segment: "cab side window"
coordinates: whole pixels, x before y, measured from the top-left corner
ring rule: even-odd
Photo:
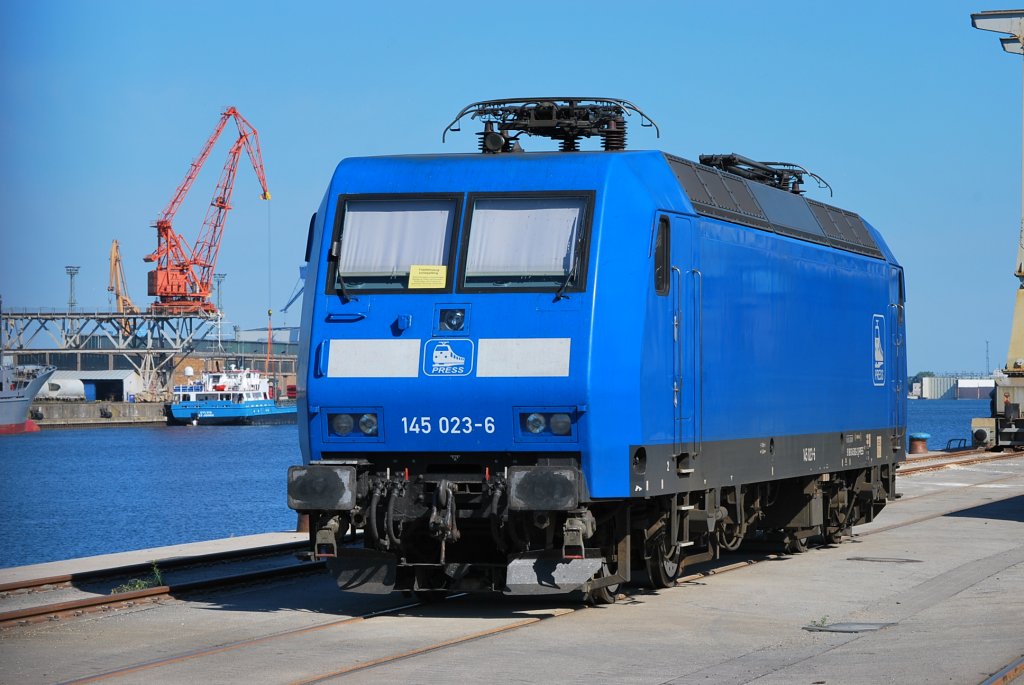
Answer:
[[[668,295],[670,286],[670,240],[669,219],[664,216],[660,218],[655,241],[654,260],[655,260],[654,269],[655,290],[658,296]]]

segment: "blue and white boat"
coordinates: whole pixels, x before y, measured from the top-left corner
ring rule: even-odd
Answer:
[[[268,380],[256,370],[232,368],[228,370],[203,372],[197,382],[175,386],[173,403],[169,405],[168,422],[177,425],[242,425],[296,423],[296,404],[279,404],[273,396]]]

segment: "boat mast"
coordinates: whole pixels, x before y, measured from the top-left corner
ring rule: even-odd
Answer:
[[[3,303],[2,294],[0,294],[0,366],[3,366],[4,362],[4,353],[6,349],[5,330],[5,326],[3,322]]]

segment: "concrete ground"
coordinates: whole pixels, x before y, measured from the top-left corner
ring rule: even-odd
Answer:
[[[350,620],[372,611],[402,605],[402,597],[346,595],[335,590],[328,578],[316,577],[74,620],[0,632],[0,682],[59,682],[109,673],[112,682],[180,683],[188,681],[226,683],[356,682],[365,683],[506,682],[515,683],[887,683],[980,683],[1024,652],[1024,457],[902,477],[897,488],[905,495],[843,545],[763,561],[736,571],[709,576],[660,592],[639,592],[614,605],[586,608],[556,598],[544,601],[487,597],[457,598],[384,616]],[[361,664],[518,624],[522,627],[360,669]],[[867,632],[820,632],[837,624],[857,624]]]

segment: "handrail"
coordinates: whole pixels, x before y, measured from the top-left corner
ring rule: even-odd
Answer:
[[[216,316],[203,312],[181,313],[174,314],[146,312],[124,313],[109,309],[79,307],[71,311],[66,309],[49,307],[5,307],[0,318],[11,320],[15,319],[34,318],[93,319],[116,320],[155,320],[191,318],[211,321],[216,320]]]

